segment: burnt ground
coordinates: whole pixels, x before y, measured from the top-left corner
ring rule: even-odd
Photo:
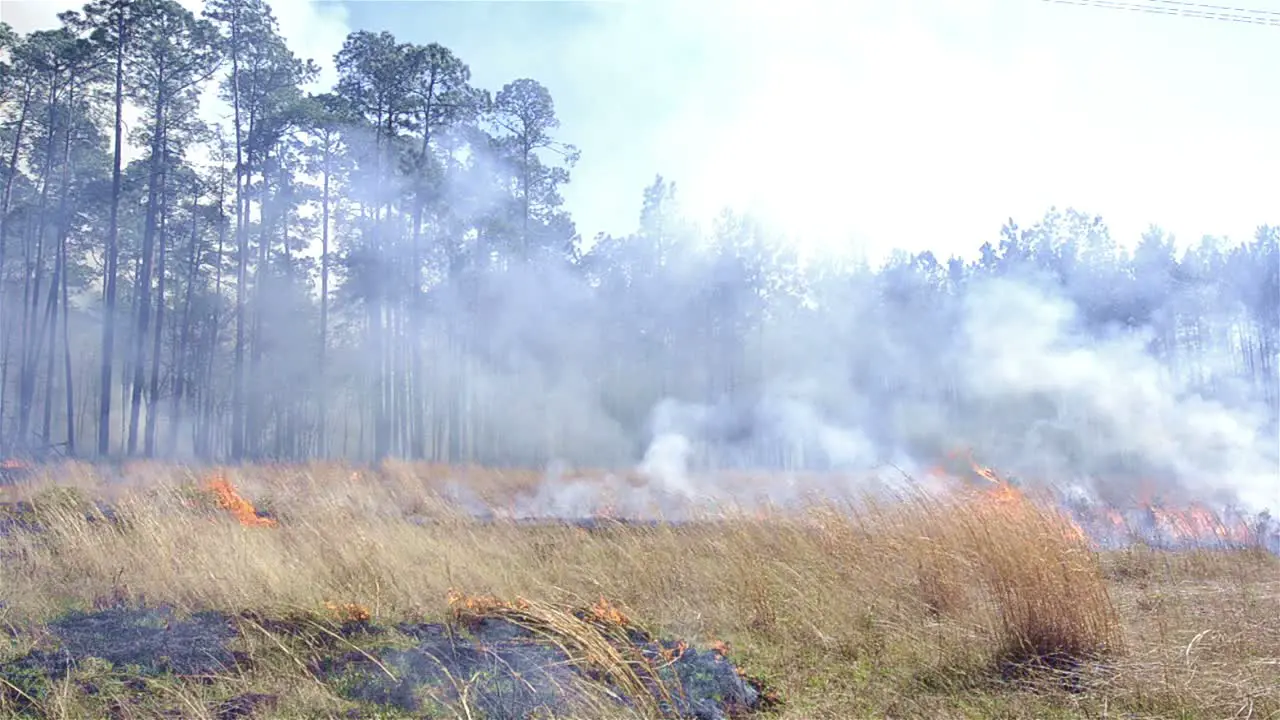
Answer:
[[[583,667],[560,646],[530,628],[502,617],[480,619],[464,628],[443,624],[400,625],[396,631],[412,641],[405,647],[387,648],[368,655],[354,651],[323,665],[322,675],[337,681],[350,697],[417,713],[459,704],[463,689],[469,695],[471,707],[486,718],[520,718],[545,716],[567,707],[599,706],[601,700],[634,707],[638,700],[601,673]],[[761,692],[753,683],[743,678],[725,656],[714,650],[697,650],[675,641],[659,641],[635,630],[627,634],[628,653],[653,671],[645,685],[666,716],[704,720],[717,720],[746,714],[762,706]]]
[[[111,692],[111,715],[130,716],[121,702],[154,708],[164,704],[163,688],[183,684],[211,686],[226,678],[252,677],[263,658],[240,651],[245,632],[267,633],[284,645],[297,645],[288,655],[309,658],[307,672],[353,706],[347,717],[455,717],[463,705],[473,717],[491,720],[544,717],[581,707],[624,709],[641,705],[658,709],[664,717],[718,720],[746,715],[762,708],[768,698],[718,650],[697,650],[677,641],[656,639],[641,631],[627,628],[611,635],[621,655],[638,661],[648,669],[641,674],[650,697],[634,697],[608,675],[570,655],[562,639],[503,617],[472,616],[469,621],[380,626],[361,621],[338,625],[322,620],[330,629],[317,633],[317,618],[270,619],[248,614],[237,616],[211,612],[182,615],[170,608],[113,606],[89,612],[71,612],[39,628],[10,628],[10,647],[28,647],[22,654],[0,663],[0,714],[17,711],[19,717],[45,717],[53,694],[66,692],[68,678],[86,696]],[[209,703],[209,714],[218,718],[268,717],[277,698],[263,693],[229,692]],[[174,706],[174,718],[188,715],[181,706]]]

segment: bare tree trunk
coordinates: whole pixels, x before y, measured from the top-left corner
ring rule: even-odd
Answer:
[[[107,238],[104,276],[104,319],[100,365],[100,387],[98,427],[98,454],[105,457],[110,451],[110,430],[112,389],[112,362],[114,354],[117,298],[118,252],[118,215],[121,191],[123,134],[123,67],[125,28],[124,4],[120,3],[116,8],[116,26],[114,110],[114,144],[110,216]]]
[[[64,382],[65,386],[64,392],[66,417],[66,454],[70,457],[76,456],[76,431],[72,356],[69,331],[70,311],[68,283],[69,273],[67,269],[67,234],[63,233],[59,249],[59,260],[63,268],[61,288],[63,313]]]
[[[153,110],[153,139],[151,151],[148,197],[141,255],[141,267],[137,285],[137,319],[133,341],[131,367],[133,378],[131,391],[127,454],[134,455],[137,451],[140,417],[145,376],[145,342],[151,318],[151,284],[158,220],[160,184],[161,184],[164,140],[164,102],[162,93],[158,93]]]
[[[245,450],[250,457],[258,458],[266,446],[262,443],[264,431],[263,424],[264,399],[265,387],[261,380],[263,318],[266,304],[266,294],[269,284],[271,235],[276,218],[275,199],[268,203],[271,161],[269,154],[263,157],[263,181],[259,202],[261,217],[257,263],[254,272],[254,288],[255,304],[253,315],[250,342],[249,382],[251,391],[247,398],[247,408]]]
[[[68,110],[64,131],[58,214],[58,243],[55,252],[55,269],[49,292],[46,325],[40,332],[41,340],[48,332],[48,344],[42,429],[42,440],[46,447],[52,444],[53,383],[56,352],[57,324],[57,299],[67,273],[65,248],[70,229],[69,207],[71,186],[73,125],[70,115],[70,109],[74,101],[74,84],[72,79],[68,86],[67,106]]]
[[[40,197],[34,234],[35,256],[33,264],[28,250],[28,273],[24,292],[23,349],[20,376],[19,401],[19,443],[28,443],[31,417],[33,410],[37,369],[43,344],[38,323],[40,293],[43,276],[43,251],[49,192],[53,170],[56,129],[56,88],[58,84],[56,78],[51,78],[48,100],[48,127],[45,140],[45,157],[42,171]]]
[[[321,266],[320,331],[318,354],[318,401],[317,454],[322,458],[328,457],[328,400],[329,396],[328,371],[329,280],[330,276],[330,215],[332,143],[332,131],[326,130],[324,138],[323,181],[322,195]]]
[[[5,276],[9,227],[8,220],[12,199],[12,194],[32,92],[31,83],[24,83],[23,95],[14,131],[13,145],[8,161],[3,193],[0,197],[0,335],[4,340],[4,352],[3,369],[0,369],[0,452],[6,451],[8,444],[4,426],[4,422],[7,394],[7,372],[10,347],[10,334],[5,331],[9,325],[8,313],[4,311],[8,305],[8,297],[9,291]]]
[[[180,336],[174,352],[174,386],[170,406],[170,425],[167,442],[167,451],[170,456],[176,455],[179,427],[182,421],[185,396],[187,391],[186,378],[188,371],[189,344],[191,325],[191,308],[195,285],[198,277],[199,259],[199,189],[198,184],[193,188],[191,212],[191,228],[188,251],[186,284],[180,320]]]
[[[409,319],[407,337],[409,345],[409,376],[405,391],[408,397],[406,414],[408,415],[407,429],[410,439],[408,452],[413,459],[421,459],[424,455],[424,437],[421,422],[425,409],[423,401],[422,370],[424,361],[422,352],[423,318],[424,311],[422,299],[422,253],[421,242],[424,201],[419,198],[413,221],[411,245]],[[424,154],[428,146],[424,135]]]
[[[119,378],[119,392],[123,405],[130,396],[134,372],[133,353],[128,349],[132,347],[132,335],[128,335],[125,340],[126,349]],[[133,261],[132,285],[129,286],[132,291],[129,297],[129,309],[126,316],[130,319],[130,329],[136,333],[135,323],[139,307],[138,302],[139,296],[137,281],[141,274],[142,257],[140,253]],[[120,430],[122,441],[126,441],[129,434],[129,412],[121,412],[120,417]]]
[[[242,128],[241,81],[239,52],[241,45],[239,11],[231,23],[232,96],[236,162],[235,167],[236,238],[238,251],[237,278],[235,309],[235,338],[232,399],[231,438],[231,457],[236,460],[242,459],[244,452],[244,402],[245,396],[244,353],[248,239],[247,235],[248,211],[247,185],[253,160],[253,152],[248,152],[247,165],[244,161],[244,141]],[[250,123],[250,135],[252,135],[252,117]]]
[[[220,306],[215,301],[211,311],[208,350],[205,354],[206,358],[202,390],[211,399],[204,405],[206,457],[212,457],[214,448],[212,433],[215,426],[212,398],[213,391],[214,364],[220,340],[221,322]],[[218,197],[219,219],[219,230],[215,266],[214,298],[221,298],[223,290],[223,271],[227,225],[227,219],[223,213],[226,197],[225,183],[220,180]]]
[[[45,363],[44,386],[41,407],[42,415],[40,439],[44,448],[48,448],[51,443],[53,396],[53,372],[56,355],[57,301],[62,270],[60,260],[55,252],[55,265],[46,302],[45,319],[38,334],[37,344],[43,349]]]
[[[167,248],[168,242],[167,229],[168,205],[168,167],[169,163],[167,139],[162,152],[161,201],[160,215],[158,221],[158,254],[156,270],[157,283],[156,304],[147,407],[147,415],[145,427],[145,456],[150,458],[155,456],[157,419],[160,400],[159,389],[160,363],[164,322]]]
[[[47,310],[47,332],[48,336],[43,404],[43,412],[41,432],[42,443],[47,448],[52,445],[52,411],[54,404],[54,374],[56,354],[57,324],[58,309],[57,304],[63,270],[60,254],[56,253],[55,271],[51,282]],[[42,329],[42,338],[46,331]]]

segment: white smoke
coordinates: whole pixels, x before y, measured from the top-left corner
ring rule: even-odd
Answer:
[[[1064,445],[1069,443],[1093,460],[1094,470],[1105,471],[1105,460],[1127,457],[1156,472],[1162,471],[1199,496],[1235,493],[1237,500],[1257,510],[1280,506],[1280,461],[1266,439],[1267,417],[1256,408],[1230,408],[1219,401],[1201,397],[1145,350],[1143,333],[1117,334],[1101,341],[1087,337],[1079,329],[1077,309],[1067,301],[1022,283],[995,279],[974,289],[967,298],[963,327],[967,345],[960,359],[965,391],[977,400],[1024,405],[1039,398],[1049,407],[1015,438],[1035,444],[1037,436],[1056,435],[1067,442],[1058,444],[1059,460],[1067,463]],[[1036,452],[1051,453],[1055,448],[1040,446]]]
[[[1280,508],[1280,460],[1267,435],[1267,415],[1257,407],[1233,407],[1198,394],[1147,352],[1143,332],[1111,333],[1100,339],[1085,332],[1078,310],[1069,300],[1028,282],[996,279],[976,281],[965,297],[951,339],[937,338],[938,345],[908,347],[899,356],[904,364],[912,353],[933,358],[908,369],[908,384],[930,386],[939,367],[951,374],[954,411],[938,396],[905,397],[880,407],[866,396],[867,389],[833,382],[834,375],[773,381],[755,402],[700,403],[667,398],[656,404],[649,417],[650,438],[636,469],[650,484],[623,489],[627,502],[610,501],[613,508],[661,506],[669,517],[685,504],[794,505],[813,495],[838,500],[911,482],[924,489],[934,482],[926,473],[947,449],[971,448],[978,460],[1022,482],[1050,484],[1069,494],[1117,500],[1143,483],[1155,484],[1169,496],[1236,506],[1251,512]],[[561,482],[550,476],[541,503],[568,505],[580,514],[600,505],[600,493],[619,493],[618,483]],[[825,351],[843,362],[880,347],[847,348],[828,339]],[[769,478],[760,482],[743,482],[735,469]],[[819,473],[791,472],[789,468],[823,470]]]
[[[674,433],[663,433],[656,437],[646,450],[639,469],[642,474],[655,482],[661,491],[674,492],[689,498],[695,495],[694,485],[689,476],[689,462],[692,455],[692,445],[687,437]]]

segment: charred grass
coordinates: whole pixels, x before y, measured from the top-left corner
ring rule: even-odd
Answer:
[[[565,694],[558,717],[620,717],[615,695],[628,694],[627,717],[658,717],[672,708],[663,698],[681,681],[613,638],[618,632],[679,640],[730,658],[764,695],[760,715],[790,718],[906,717],[975,718],[1000,717],[1280,717],[1280,562],[1270,554],[1242,552],[1169,553],[1140,547],[1099,554],[1059,513],[1020,497],[979,492],[811,508],[804,513],[730,512],[698,522],[651,526],[602,523],[591,528],[474,520],[439,495],[447,483],[460,483],[495,508],[540,480],[534,473],[390,464],[376,472],[332,465],[240,468],[224,477],[268,522],[243,524],[227,499],[208,491],[209,472],[142,463],[105,478],[91,467],[72,465],[42,470],[27,486],[9,488],[0,515],[0,714],[40,717],[483,717],[503,714],[477,702],[481,673],[449,678],[453,689],[408,711],[355,694],[325,668],[343,658],[374,675],[401,678],[406,649],[421,646],[422,627],[469,632],[467,623],[498,618],[551,641],[584,669],[585,685]],[[34,664],[67,614],[140,607],[167,609],[162,625],[220,612],[236,633],[197,673],[121,659]],[[654,645],[659,656],[679,649]]]

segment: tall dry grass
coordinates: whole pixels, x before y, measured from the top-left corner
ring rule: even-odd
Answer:
[[[1004,488],[810,507],[803,512],[731,512],[707,521],[653,528],[624,526],[588,531],[572,527],[475,522],[440,497],[442,482],[459,479],[497,506],[538,480],[535,475],[467,469],[390,466],[377,474],[339,466],[244,468],[226,474],[238,493],[277,519],[273,527],[245,527],[202,488],[203,473],[144,464],[108,480],[86,467],[68,468],[56,476],[64,490],[50,491],[47,477],[9,494],[34,499],[49,527],[39,535],[15,532],[0,541],[11,560],[0,565],[0,594],[6,599],[6,620],[39,620],[105,599],[167,603],[186,609],[254,610],[267,615],[358,603],[377,621],[442,617],[451,591],[531,600],[544,606],[584,605],[606,596],[653,630],[700,643],[727,641],[750,669],[764,676],[802,717],[847,717],[849,712],[910,716],[927,710],[920,697],[987,691],[1013,668],[1039,665],[1074,675],[1094,672],[1103,658],[1114,671],[1133,656],[1133,624],[1117,611],[1115,576],[1069,520],[1054,510]],[[91,495],[109,496],[118,519],[113,523],[86,521],[83,503]]]

